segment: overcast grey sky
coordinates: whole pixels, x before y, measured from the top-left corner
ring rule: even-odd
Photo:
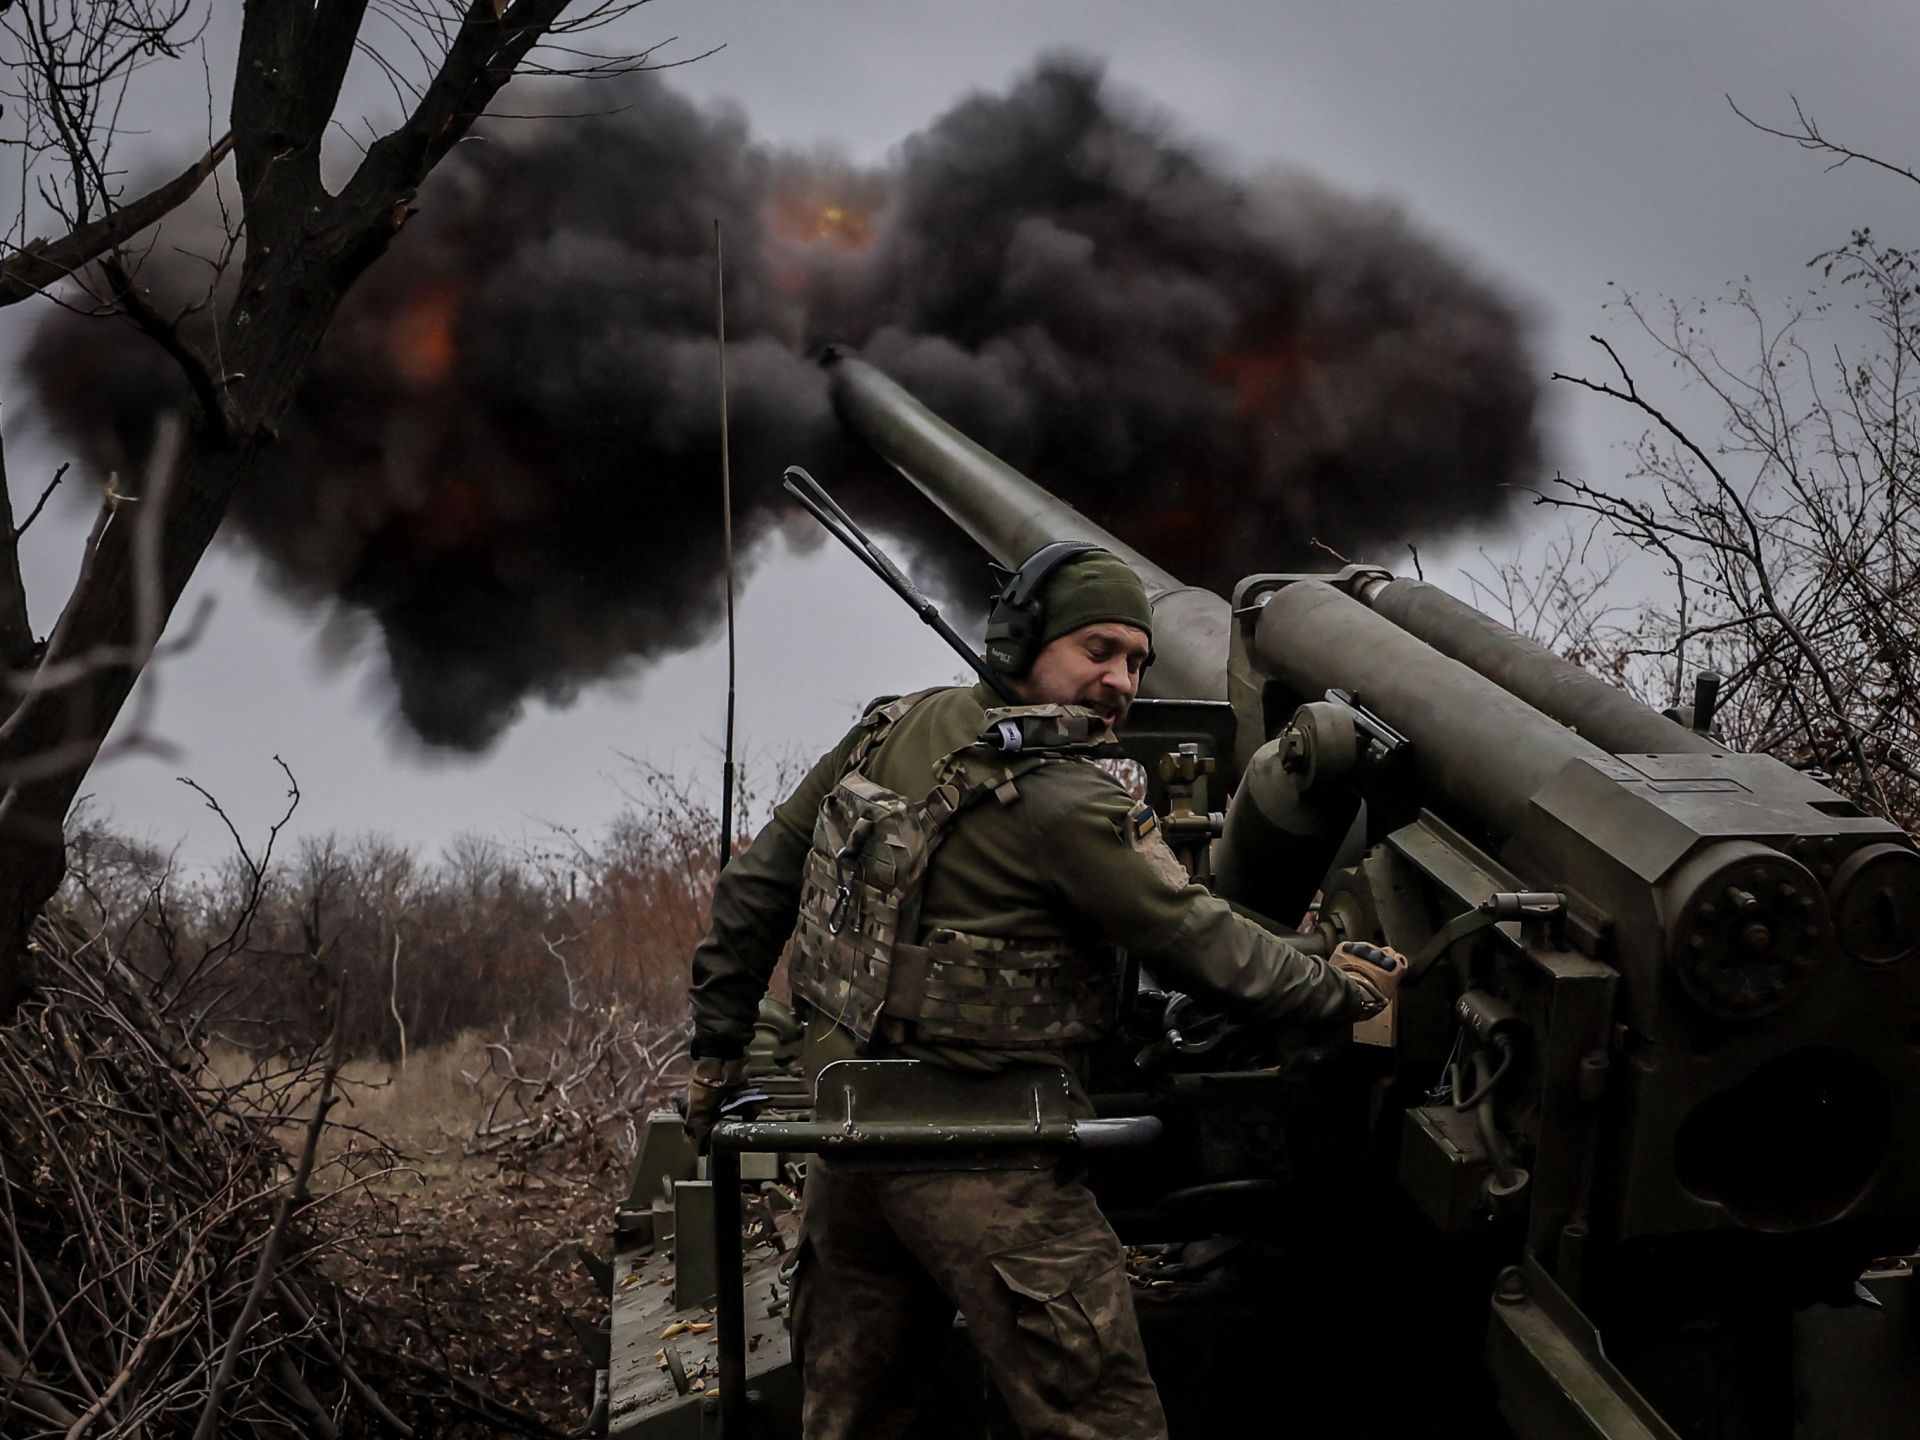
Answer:
[[[1171,5],[1132,0],[653,0],[607,44],[679,36],[671,55],[726,48],[671,77],[684,93],[741,106],[762,141],[829,146],[875,161],[970,90],[1003,88],[1048,48],[1071,47],[1106,60],[1112,78],[1167,113],[1185,135],[1240,172],[1295,166],[1357,195],[1385,197],[1520,298],[1533,319],[1539,370],[1592,368],[1591,331],[1628,339],[1623,317],[1602,310],[1610,281],[1641,293],[1710,296],[1744,275],[1763,298],[1804,292],[1807,260],[1860,224],[1911,238],[1918,190],[1855,166],[1839,173],[1745,127],[1725,105],[1729,91],[1753,114],[1784,118],[1796,94],[1836,138],[1914,163],[1913,62],[1920,53],[1920,7],[1888,0],[1809,4],[1377,0]],[[294,767],[306,794],[294,830],[381,829],[433,850],[460,830],[511,838],[555,824],[592,831],[614,814],[630,757],[681,772],[715,772],[725,658],[712,646],[529,714],[483,758],[433,757],[391,727],[381,656],[367,644],[323,645],[321,616],[295,609],[259,584],[253,557],[228,547],[208,557],[189,592],[216,597],[213,619],[196,647],[160,668],[152,728],[180,748],[177,760],[129,759],[95,773],[90,792],[122,824],[207,861],[219,852],[221,832],[174,776],[191,773],[256,832],[273,817],[281,791],[274,753]],[[829,548],[793,558],[777,543],[746,588],[740,608],[740,721],[745,755],[762,766],[830,744],[863,698],[953,677],[954,659],[847,557]],[[1547,467],[1618,481],[1635,427],[1600,401],[1556,387]],[[76,505],[43,520],[27,557],[38,625],[50,626],[87,520]],[[178,93],[150,96],[154,153],[172,162],[205,130],[199,70],[182,68]],[[58,460],[19,403],[5,409],[16,507]],[[1500,555],[1528,543],[1525,529],[1456,541],[1428,561],[1450,575],[1482,545]],[[0,311],[1,396],[20,394],[11,363],[31,307]],[[159,137],[194,126],[170,154]]]

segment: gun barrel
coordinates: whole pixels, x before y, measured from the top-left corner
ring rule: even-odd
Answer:
[[[1155,663],[1146,676],[1141,693],[1158,698],[1225,699],[1230,610],[1226,599],[1184,583],[940,419],[880,371],[844,347],[829,346],[822,354],[837,411],[854,434],[925,494],[1001,564],[1014,566],[1051,540],[1087,540],[1105,547],[1127,562],[1143,580],[1155,611]]]
[[[1405,631],[1486,678],[1545,715],[1569,727],[1605,751],[1615,754],[1706,753],[1725,748],[1647,707],[1623,691],[1571,663],[1429,583],[1397,579],[1368,586],[1362,596],[1372,609]]]
[[[1459,661],[1448,657],[1341,591],[1323,582],[1299,581],[1275,591],[1265,603],[1252,637],[1260,663],[1296,694],[1313,698],[1335,688],[1349,691],[1407,736],[1421,781],[1497,840],[1508,836],[1524,816],[1531,798],[1551,776],[1575,759],[1613,765],[1607,753]]]

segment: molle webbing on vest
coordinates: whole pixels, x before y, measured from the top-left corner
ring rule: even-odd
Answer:
[[[979,1043],[1002,1048],[1056,1048],[1063,1042],[1087,1041],[1110,1032],[1119,1019],[1119,958],[1103,947],[1098,954],[1072,944],[1032,947],[939,929],[922,945],[898,944],[893,952],[890,994],[882,1013],[915,1022],[919,1038]]]
[[[886,1000],[900,921],[899,896],[859,882],[846,897],[840,894],[841,881],[833,864],[816,850],[807,857],[791,972],[795,992],[848,1027],[862,1041],[869,1039]],[[856,923],[833,930],[831,916],[852,910]]]
[[[864,1045],[882,1018],[912,1023],[918,1036],[1007,1048],[1050,1047],[1094,1038],[1111,1030],[1119,1015],[1119,954],[1109,946],[1082,947],[1044,939],[1028,944],[940,929],[918,944],[920,904],[929,860],[955,816],[989,796],[1006,805],[1018,801],[1017,779],[1044,764],[1065,762],[1086,739],[1076,734],[1052,737],[1070,753],[1040,749],[1012,758],[975,744],[947,756],[925,801],[913,802],[866,777],[860,769],[902,716],[933,692],[924,691],[875,709],[840,781],[822,804],[803,877],[792,972],[794,992],[845,1025]],[[991,713],[998,717],[1027,718],[1014,710]]]

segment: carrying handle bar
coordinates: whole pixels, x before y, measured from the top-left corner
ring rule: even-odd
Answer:
[[[1009,706],[1024,703],[1011,693],[1004,676],[997,675],[947,622],[936,607],[860,527],[803,466],[788,466],[783,475],[783,488],[835,538],[901,597],[921,620],[936,631]]]

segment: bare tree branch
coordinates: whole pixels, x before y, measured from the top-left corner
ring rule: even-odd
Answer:
[[[29,514],[16,526],[11,527],[12,539],[17,542],[40,515],[47,503],[70,469],[70,463],[64,462],[56,468],[53,476],[41,493]],[[4,470],[0,467],[0,479],[4,479]]]
[[[1795,113],[1796,128],[1791,130],[1776,128],[1755,119],[1742,110],[1729,94],[1724,97],[1737,116],[1751,127],[1765,134],[1792,141],[1802,149],[1823,153],[1836,157],[1828,169],[1838,169],[1855,160],[1920,184],[1920,175],[1910,168],[1900,166],[1830,140],[1820,132],[1812,117],[1807,114],[1797,97],[1790,97]]]
[[[232,134],[226,134],[186,171],[142,196],[56,239],[38,239],[14,251],[0,262],[0,306],[10,305],[43,293],[84,266],[117,249],[187,201],[232,149]]]
[[[1888,801],[1867,758],[1863,742],[1844,704],[1833,673],[1779,597],[1768,563],[1758,522],[1745,499],[1704,449],[1664,412],[1640,395],[1627,368],[1611,344],[1598,335],[1590,337],[1605,350],[1619,371],[1624,388],[1556,372],[1553,379],[1567,381],[1631,405],[1652,419],[1711,477],[1720,496],[1737,517],[1739,533],[1744,537],[1745,547],[1724,542],[1712,542],[1738,550],[1748,564],[1748,572],[1771,619],[1792,641],[1813,673],[1829,709],[1830,721],[1844,735],[1846,748],[1857,768],[1862,786],[1884,814]],[[1627,508],[1625,501],[1615,501],[1616,508]]]
[[[0,436],[0,667],[15,669],[31,663],[34,642],[24,581],[19,564],[19,539],[53,489],[51,484],[24,524],[15,527],[8,483],[3,436]],[[62,466],[55,476],[53,484],[57,485],[66,468]]]

